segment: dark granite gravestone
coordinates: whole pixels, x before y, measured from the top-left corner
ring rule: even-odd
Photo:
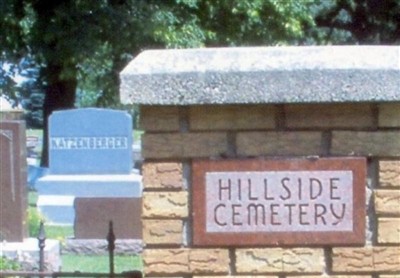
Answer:
[[[117,239],[142,239],[141,211],[142,199],[140,198],[75,198],[75,211],[76,213],[74,231],[75,231],[75,239],[104,239],[108,232],[109,221],[113,221],[114,232]]]
[[[26,190],[26,158],[25,135],[25,123],[22,121],[0,121],[0,156],[1,161],[0,166],[0,240],[4,240],[14,242],[22,242],[27,235],[26,218],[27,203]]]

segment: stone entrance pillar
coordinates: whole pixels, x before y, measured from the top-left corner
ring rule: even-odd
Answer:
[[[144,160],[143,171],[143,204],[144,272],[147,277],[191,277],[262,276],[269,275],[283,277],[305,275],[324,277],[349,276],[363,274],[367,276],[400,273],[400,233],[400,80],[400,47],[342,47],[236,48],[144,51],[121,72],[121,99],[123,103],[139,104],[141,108],[142,148]],[[349,186],[352,196],[361,196],[362,204],[355,207],[355,217],[365,218],[363,229],[357,241],[340,241],[352,228],[333,234],[334,242],[309,243],[307,230],[303,241],[294,230],[269,232],[264,230],[243,231],[239,229],[221,232],[197,223],[210,211],[203,203],[204,211],[193,208],[198,206],[198,171],[217,171],[216,177],[230,177],[225,172],[258,168],[244,163],[242,169],[239,161],[284,161],[281,165],[286,168],[262,169],[272,175],[300,171],[310,174],[312,167],[301,167],[326,160],[325,177],[340,171],[351,185],[355,172],[351,169],[335,168],[329,163],[333,159],[362,159],[367,178],[361,179],[361,191],[355,191]],[[244,198],[242,194],[236,203],[230,203],[231,223],[239,225],[249,216],[240,210]],[[199,227],[209,233],[220,233],[234,239],[234,233],[241,233],[240,240],[223,241],[202,239],[198,241],[199,234],[195,227]],[[281,240],[261,242],[252,240],[252,234],[280,238],[282,232],[297,239],[288,244]],[[304,219],[313,211],[309,206],[316,203],[305,201],[297,211],[300,225],[312,224]],[[197,167],[199,161],[218,163],[234,162],[234,168],[205,169]],[[221,200],[229,185],[219,185],[220,191],[200,200]],[[274,207],[265,219],[278,217],[282,210]],[[330,199],[346,197],[337,195],[333,184]],[[314,222],[323,212],[314,207]],[[216,222],[224,225],[222,214],[216,214]],[[247,199],[259,198],[258,193],[247,193]],[[253,205],[276,205],[269,202],[265,201]],[[275,187],[282,188],[287,185],[285,180]],[[342,178],[330,177],[331,182]],[[282,199],[290,197],[281,194]]]

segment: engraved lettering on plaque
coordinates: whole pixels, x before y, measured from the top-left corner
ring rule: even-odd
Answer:
[[[353,175],[351,171],[251,171],[249,172],[206,172],[206,232],[213,233],[236,232],[300,232],[353,231]]]

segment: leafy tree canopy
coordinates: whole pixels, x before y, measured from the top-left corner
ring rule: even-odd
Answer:
[[[396,0],[387,0],[383,1],[377,0],[343,0],[331,1],[319,0],[314,7],[314,17],[319,34],[313,33],[317,38],[319,43],[362,44],[387,44],[391,45],[400,43],[400,1]]]
[[[114,80],[105,77],[116,73],[143,48],[164,47],[187,47],[280,44],[294,43],[302,38],[304,26],[314,24],[308,8],[312,1],[282,0],[256,0],[252,1],[232,0],[113,0],[103,0],[95,1],[73,0],[56,1],[50,0],[3,0],[1,6],[1,15],[3,19],[0,29],[0,40],[2,60],[17,62],[28,55],[32,57],[41,69],[45,84],[50,84],[59,80],[79,80],[77,85],[84,91],[95,91],[100,98],[100,103],[106,105],[115,93]]]
[[[22,61],[27,59],[32,62],[36,69],[38,84],[37,89],[41,88],[45,95],[43,108],[45,132],[46,139],[46,122],[48,116],[53,110],[71,108],[74,104],[96,106],[110,106],[118,102],[119,72],[137,53],[146,48],[164,48],[220,46],[281,45],[352,43],[381,43],[394,44],[399,43],[400,31],[400,2],[396,0],[253,0],[100,0],[93,1],[78,0],[2,0],[0,4],[0,67],[0,77],[1,93],[17,100],[21,95],[15,84],[15,76]],[[47,165],[46,154],[44,160],[42,164]]]

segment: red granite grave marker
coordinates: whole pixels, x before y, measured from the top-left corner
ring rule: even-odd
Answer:
[[[0,121],[0,153],[1,157],[0,170],[0,239],[12,242],[22,242],[27,235],[26,220],[27,199],[26,192],[26,157],[25,134],[25,123],[22,121]]]
[[[108,232],[109,220],[113,221],[114,232],[117,239],[142,239],[142,228],[140,216],[142,202],[140,198],[80,198],[75,198],[75,219],[74,230],[76,239],[104,239]]]
[[[303,159],[268,160],[233,160],[215,161],[201,160],[193,162],[193,212],[194,244],[200,246],[213,246],[230,245],[243,246],[310,245],[363,245],[365,240],[365,186],[366,162],[364,158],[322,158],[313,160]]]

